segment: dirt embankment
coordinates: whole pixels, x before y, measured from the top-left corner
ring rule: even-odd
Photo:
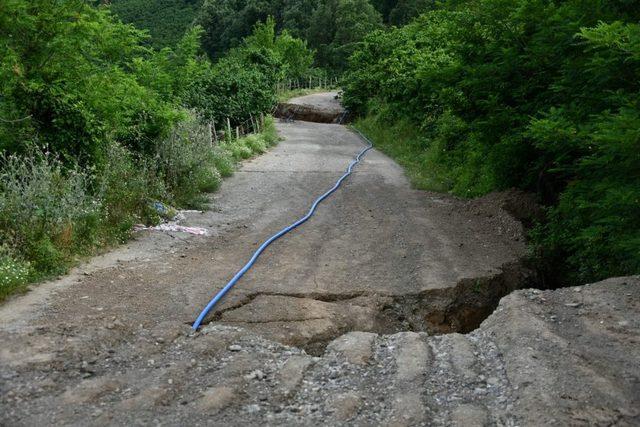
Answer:
[[[329,92],[327,93],[314,94],[292,99],[286,102],[279,103],[275,111],[275,116],[288,121],[298,120],[319,123],[344,123],[347,113],[338,100],[338,92]]]

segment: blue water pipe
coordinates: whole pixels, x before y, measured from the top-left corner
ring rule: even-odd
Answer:
[[[219,292],[215,296],[202,311],[192,326],[193,331],[199,329],[203,321],[208,314],[231,289],[238,281],[254,264],[258,258],[267,247],[276,240],[288,233],[307,221],[314,213],[319,204],[337,190],[345,179],[351,174],[354,167],[360,162],[362,158],[372,147],[372,142],[358,130],[354,129],[367,143],[367,146],[352,160],[347,169],[345,174],[341,176],[334,186],[315,201],[306,215],[269,238],[256,250],[251,258]]]

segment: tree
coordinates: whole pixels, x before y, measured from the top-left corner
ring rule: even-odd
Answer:
[[[254,27],[253,34],[245,39],[244,46],[249,49],[269,51],[278,63],[278,78],[283,79],[288,78],[295,79],[303,77],[307,74],[314,60],[314,52],[307,48],[307,43],[300,39],[291,36],[286,29],[280,34],[276,34],[276,23],[274,17],[268,17],[265,23],[257,23]]]
[[[366,0],[324,0],[314,13],[308,35],[309,46],[317,50],[317,64],[339,72],[346,68],[348,58],[354,50],[356,46],[368,33],[382,27],[382,19],[380,13]]]
[[[281,27],[289,31],[292,36],[303,39],[306,38],[307,32],[311,25],[313,13],[320,3],[320,0],[285,0],[282,15],[282,20]]]
[[[374,7],[381,15],[385,23],[389,23],[389,18],[392,11],[396,6],[398,4],[398,0],[371,0],[371,3]]]
[[[147,30],[151,36],[150,41],[154,47],[159,48],[173,46],[177,43],[188,28],[192,26],[202,4],[202,0],[113,0],[110,3],[112,12],[118,16],[123,22],[132,24],[141,29]]]
[[[270,16],[278,16],[280,3],[261,0],[238,1],[234,0],[205,0],[196,21],[198,25],[202,26],[205,32],[203,39],[203,47],[211,58],[221,58],[228,50],[241,44],[243,38],[249,36],[257,22],[263,22]]]
[[[414,18],[427,11],[434,9],[436,4],[436,0],[399,0],[393,9],[390,11],[388,19],[389,24],[399,26],[407,24]]]

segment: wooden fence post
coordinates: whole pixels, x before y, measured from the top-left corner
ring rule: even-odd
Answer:
[[[227,124],[227,136],[228,141],[231,141],[232,139],[232,131],[230,121],[230,120],[227,116],[226,120]]]

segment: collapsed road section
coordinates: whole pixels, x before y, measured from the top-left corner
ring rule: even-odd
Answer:
[[[0,425],[84,424],[107,425],[157,424],[162,425],[293,425],[525,425],[548,424],[635,425],[639,424],[639,278],[620,278],[589,286],[552,291],[512,290],[535,283],[535,275],[520,261],[526,254],[522,225],[512,214],[529,210],[525,196],[514,192],[494,194],[472,201],[412,189],[400,166],[373,149],[337,194],[322,204],[304,227],[276,243],[221,303],[198,334],[191,330],[194,308],[202,307],[266,238],[308,210],[310,200],[330,187],[362,145],[359,137],[344,126],[297,121],[277,125],[284,140],[265,155],[246,162],[211,198],[212,210],[187,214],[180,225],[208,230],[201,235],[143,232],[135,241],[79,267],[71,274],[0,306]]]

